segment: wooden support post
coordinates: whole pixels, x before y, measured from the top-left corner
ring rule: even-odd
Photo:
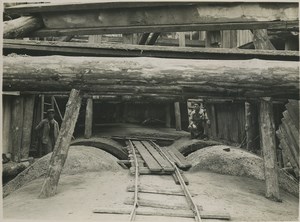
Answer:
[[[67,157],[70,144],[79,113],[82,98],[79,90],[72,89],[69,99],[66,105],[66,109],[63,121],[61,127],[51,158],[49,168],[40,193],[39,197],[42,198],[53,196],[55,195],[61,172],[65,163]]]
[[[179,38],[179,47],[185,47],[186,46],[185,39],[185,32],[178,32]]]
[[[275,130],[275,126],[273,114],[273,109],[272,102],[270,97],[261,98],[260,105],[260,131],[261,145],[263,153],[264,165],[265,174],[266,188],[266,197],[272,200],[277,201],[281,201],[280,198],[279,191],[278,174],[276,152]]]
[[[175,102],[174,104],[175,112],[175,117],[176,129],[177,131],[181,131],[181,115],[180,108],[180,104],[179,102]]]
[[[41,120],[45,119],[44,118],[44,112],[45,112],[44,108],[45,96],[43,95],[41,95]]]
[[[22,96],[16,96],[13,101],[12,104],[12,116],[11,125],[12,151],[12,155],[13,159],[15,162],[19,162],[21,158],[22,135],[23,129],[23,110],[24,112],[23,103],[23,99],[24,100]]]
[[[253,42],[256,50],[257,49],[272,50],[276,50],[276,49],[273,45],[269,39],[266,29],[255,29],[257,30],[253,30]]]
[[[92,98],[88,98],[87,101],[86,108],[85,125],[85,131],[84,136],[86,139],[91,138],[92,134],[92,130],[93,114],[93,100]]]
[[[258,136],[259,132],[257,131],[255,126],[257,126],[256,123],[258,117],[254,105],[248,102],[245,102],[245,126],[247,146],[247,150],[250,151],[255,152],[258,150],[259,146],[257,142],[255,141],[258,141]]]
[[[141,45],[145,45],[150,34],[151,33],[143,33],[140,39],[138,44]]]
[[[218,136],[218,124],[217,117],[216,108],[214,104],[211,104],[211,116],[210,120],[211,124],[211,134],[210,136],[214,137],[212,138],[217,138]]]
[[[169,102],[167,105],[166,103],[165,110],[165,127],[170,128],[171,126],[171,108]]]
[[[27,159],[29,156],[30,147],[31,143],[31,135],[32,131],[33,117],[34,108],[35,96],[33,95],[28,96],[24,97],[24,114],[22,138],[22,142],[21,159]]]
[[[154,32],[151,37],[147,43],[147,45],[154,45],[156,41],[159,37],[161,33],[159,32]]]

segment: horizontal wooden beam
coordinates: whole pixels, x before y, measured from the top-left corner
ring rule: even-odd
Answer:
[[[186,24],[166,25],[162,25],[134,26],[126,27],[120,26],[116,27],[82,28],[66,28],[54,29],[44,28],[30,34],[31,37],[40,37],[55,36],[78,35],[86,35],[109,34],[136,33],[151,32],[176,32],[199,31],[205,31],[228,30],[238,30],[261,29],[286,30],[295,31],[299,31],[299,21],[273,21],[269,22],[246,22],[224,23],[196,24]]]
[[[105,2],[92,4],[83,3],[77,4],[43,4],[37,5],[17,6],[5,9],[6,12],[28,14],[32,13],[43,18],[45,28],[32,33],[32,36],[38,36],[42,37],[51,36],[59,36],[89,34],[138,33],[149,32],[175,32],[193,31],[231,30],[260,29],[284,29],[299,30],[298,3],[277,3],[237,2],[212,3],[204,2],[182,2],[168,3],[164,2],[126,3]]]
[[[40,57],[19,56],[5,57],[3,59],[3,91],[65,91],[75,87],[87,93],[96,92],[101,95],[120,96],[128,96],[175,99],[182,96],[190,98],[197,96],[246,97],[252,98],[266,96],[271,96],[275,98],[299,98],[299,62],[290,61],[280,62],[276,61],[252,60],[196,60],[176,59],[146,58],[87,57],[44,56]]]
[[[132,8],[151,7],[174,6],[179,5],[194,5],[197,3],[189,2],[172,2],[168,1],[163,2],[143,1],[139,2],[113,1],[93,2],[86,1],[79,3],[74,2],[70,3],[64,2],[66,3],[51,3],[29,4],[19,5],[5,8],[5,12],[9,13],[18,14],[40,13],[45,12],[70,11],[82,10],[108,9]]]
[[[253,59],[253,58],[269,60],[294,61],[299,61],[299,54],[297,51],[267,50],[234,49],[202,48],[189,48],[158,46],[147,46],[123,44],[101,44],[62,42],[57,42],[35,41],[13,40],[3,39],[3,52],[5,56],[11,53],[23,54],[35,56],[56,55],[81,56],[93,56],[138,57],[149,57],[172,58],[197,59],[213,59],[230,60],[237,59],[241,60],[246,59]]]

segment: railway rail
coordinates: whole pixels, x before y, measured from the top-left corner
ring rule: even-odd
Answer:
[[[191,193],[190,193],[179,169],[176,165],[165,153],[161,148],[152,141],[147,142],[149,143],[142,143],[146,146],[150,146],[159,152],[163,158],[164,158],[174,167],[175,171],[175,173],[179,181],[182,190],[191,210],[192,210],[196,222],[202,222],[200,212],[192,197]],[[130,216],[130,222],[134,221],[137,209],[139,205],[138,200],[138,194],[139,188],[138,184],[139,178],[139,164],[137,160],[136,152],[136,148],[134,144],[131,140],[129,140],[129,144],[131,149],[131,153],[133,157],[134,162],[135,174],[135,183],[134,188],[135,186],[134,197],[134,202],[132,210]]]

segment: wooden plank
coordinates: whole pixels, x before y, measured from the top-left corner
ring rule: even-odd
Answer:
[[[176,211],[168,209],[162,209],[158,210],[154,208],[138,208],[137,211],[137,215],[161,216],[173,217],[194,218],[194,213],[189,210],[176,210]],[[200,211],[201,217],[203,219],[215,219],[226,220],[230,220],[231,218],[229,214],[225,212],[220,212],[204,211]],[[131,210],[131,209],[127,208],[123,209],[117,208],[98,208],[93,210],[93,213],[110,214],[130,214]]]
[[[185,170],[189,169],[192,166],[180,152],[176,149],[172,149],[171,151],[171,149],[168,151],[173,152],[180,162],[180,166],[181,164],[182,166],[181,168]]]
[[[186,167],[185,165],[181,163],[180,159],[173,153],[175,152],[172,152],[172,151],[168,149],[168,150],[165,151],[169,154],[170,157],[171,155],[171,160],[173,160],[178,167],[178,168],[183,169],[187,168]]]
[[[24,116],[22,134],[22,144],[21,155],[21,159],[25,159],[29,157],[29,153],[31,144],[31,137],[33,120],[34,106],[35,101],[35,97],[34,95],[24,96]]]
[[[92,98],[88,98],[87,101],[86,107],[85,124],[85,128],[84,137],[88,139],[89,138],[92,136],[92,132],[93,116],[93,100]]]
[[[278,173],[277,164],[276,151],[275,130],[275,126],[273,112],[273,108],[271,98],[261,98],[260,107],[260,135],[263,154],[264,164],[265,175],[266,189],[266,197],[272,200],[277,201],[281,201],[279,191]]]
[[[141,142],[137,141],[132,141],[132,142],[141,155],[145,161],[145,162],[150,170],[150,171],[157,172],[161,171],[163,170],[161,166],[159,164],[154,158],[143,145]]]
[[[298,149],[297,150],[299,155],[299,131],[300,130],[296,129],[295,125],[297,125],[297,123],[292,122],[292,120],[289,114],[289,112],[285,111],[283,113],[284,119],[282,120],[282,124],[283,124],[287,127],[289,128],[290,135],[293,140],[293,141],[295,145]]]
[[[9,13],[20,14],[26,13],[49,12],[65,11],[82,10],[108,9],[132,8],[151,7],[165,6],[176,5],[189,5],[193,4],[189,2],[183,3],[185,2],[177,2],[179,3],[173,2],[133,2],[111,1],[106,1],[100,2],[86,1],[81,3],[71,2],[56,3],[54,2],[50,3],[32,4],[26,4],[18,5],[6,8],[5,7],[5,12]]]
[[[20,161],[21,157],[22,136],[23,128],[23,121],[24,115],[23,117],[24,108],[23,103],[24,105],[24,100],[23,96],[15,96],[17,97],[13,97],[12,105],[11,124],[11,136],[12,140],[11,143],[12,151],[12,155],[13,161],[18,162]]]
[[[46,55],[56,54],[67,55],[107,56],[148,57],[186,58],[201,59],[250,59],[254,58],[270,60],[282,60],[299,61],[299,55],[297,51],[269,50],[236,49],[199,48],[183,47],[185,48],[166,46],[133,45],[127,44],[128,45],[120,44],[96,44],[88,43],[84,44],[71,42],[53,42],[29,40],[28,41],[20,40],[4,39],[3,42],[3,54],[25,52],[29,55],[41,54]],[[178,46],[178,39],[177,44]]]
[[[139,204],[139,206],[148,207],[163,209],[170,209],[177,210],[181,209],[185,210],[189,210],[189,208],[187,204],[180,204],[182,205],[176,204],[171,204],[160,202],[156,200],[145,199],[139,198],[138,202]],[[134,201],[133,198],[127,198],[124,202],[125,205],[133,205]]]
[[[293,155],[290,149],[288,144],[287,143],[286,139],[281,130],[283,128],[279,127],[278,132],[277,130],[276,134],[280,140],[280,145],[284,151],[283,154],[287,156],[284,157],[287,158],[292,166],[296,168],[297,169],[299,169],[299,158]]]
[[[162,189],[158,187],[157,188],[149,187],[141,187],[140,185],[139,190],[139,192],[144,193],[162,194],[168,195],[183,196],[184,196],[184,194],[181,189],[169,189],[171,188],[166,189]],[[127,191],[130,192],[134,192],[134,186],[129,186],[128,188],[127,186]]]
[[[286,104],[286,107],[288,111],[290,116],[291,116],[292,122],[294,122],[295,125],[298,130],[299,130],[299,101],[297,100],[289,100],[289,103]]]
[[[299,166],[299,158],[297,150],[297,148],[291,141],[290,136],[286,130],[286,129],[287,128],[282,125],[279,126],[279,127],[281,134],[285,141],[291,153],[291,154],[297,162],[298,168]]]
[[[163,169],[165,171],[175,172],[173,171],[176,170],[172,166],[167,160],[163,158],[157,150],[153,147],[152,146],[148,141],[142,141],[142,144],[144,144],[146,148],[149,152],[155,159]]]

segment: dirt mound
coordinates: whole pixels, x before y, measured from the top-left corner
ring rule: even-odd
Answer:
[[[118,165],[117,161],[118,159],[106,152],[99,149],[93,147],[83,146],[71,146],[68,155],[62,174],[68,175],[81,173],[86,172],[91,172],[95,171],[99,172],[104,171],[111,171],[115,172],[123,169]],[[25,184],[33,180],[45,175],[48,169],[49,163],[52,153],[51,153],[36,161],[36,162],[22,172],[15,178],[6,184],[3,188],[3,195],[4,197],[8,195],[12,192],[18,189]]]
[[[210,140],[204,140],[185,138],[180,138],[180,139],[175,141],[170,147],[171,149],[174,148],[175,148],[185,156],[186,156],[189,154],[205,147],[218,145],[222,145],[221,143],[216,141]]]
[[[260,180],[264,180],[264,167],[262,158],[245,150],[234,147],[223,145],[219,145],[217,146],[213,146],[201,149],[188,155],[187,159],[192,165],[191,172],[196,172],[203,169],[212,171],[218,173],[223,174],[227,174],[237,176],[244,176]],[[279,170],[279,182],[281,187],[291,193],[297,196],[299,195],[298,183],[283,172]]]

